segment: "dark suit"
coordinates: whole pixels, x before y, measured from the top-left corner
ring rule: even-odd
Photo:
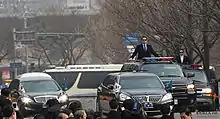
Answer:
[[[169,116],[167,115],[161,115],[163,116],[159,119],[173,119]]]
[[[110,111],[108,114],[108,118],[106,119],[121,119],[121,115],[120,112],[116,111]]]
[[[178,64],[180,64],[187,65],[192,64],[192,63],[187,56],[184,56],[183,61],[184,62],[181,62],[181,58],[180,55],[176,57],[176,60]]]
[[[141,115],[137,113],[133,113],[129,111],[126,110],[122,111],[121,118],[122,119],[141,119]]]
[[[137,58],[137,59],[141,59],[145,57],[151,57],[151,53],[152,54],[156,57],[160,57],[159,56],[154,50],[151,45],[148,45],[147,43],[147,50],[145,50],[143,44],[139,44],[141,45],[137,45],[137,47],[136,47],[134,52],[131,57],[132,58],[133,58],[137,55],[138,55]]]

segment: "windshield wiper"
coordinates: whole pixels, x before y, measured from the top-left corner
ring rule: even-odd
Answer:
[[[158,76],[161,77],[182,77],[178,75],[160,75],[162,76]]]

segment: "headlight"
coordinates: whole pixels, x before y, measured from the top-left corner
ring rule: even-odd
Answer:
[[[161,101],[163,102],[172,100],[173,98],[171,93],[166,93],[168,94],[164,95]]]
[[[35,102],[33,100],[28,97],[23,97],[22,96],[21,101],[26,104],[33,102]]]
[[[63,95],[59,97],[58,101],[61,103],[67,102],[68,100],[68,96],[67,95]]]
[[[125,101],[127,99],[132,99],[130,97],[122,93],[119,95],[119,97],[121,101]]]
[[[189,84],[188,86],[187,84],[187,89],[193,89],[195,86],[193,84]]]
[[[203,90],[202,88],[202,93],[212,93],[212,89],[210,88],[204,88]]]

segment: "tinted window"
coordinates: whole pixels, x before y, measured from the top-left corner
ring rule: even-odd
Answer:
[[[184,72],[185,74],[190,73],[195,73],[195,76],[190,79],[192,79],[198,81],[204,82],[208,82],[205,72],[203,71],[189,70],[184,70]]]
[[[113,73],[111,72],[105,72],[101,71],[103,72],[98,71],[100,72],[82,72],[82,73],[79,83],[77,87],[80,88],[96,88],[102,83],[106,76],[110,73]]]
[[[116,77],[111,75],[109,75],[104,79],[103,84],[103,85],[107,87],[107,86],[111,84],[114,85],[116,81]]]
[[[142,66],[142,70],[146,70],[150,73],[153,73],[161,77],[166,77],[166,76],[170,77],[175,76],[179,76],[183,77],[184,75],[180,66],[175,64],[147,64]]]
[[[77,72],[49,72],[51,73],[47,73],[52,76],[53,80],[54,78],[60,86],[60,88],[61,86],[63,90],[67,90],[73,86],[79,73]]]
[[[37,93],[56,92],[60,90],[59,86],[52,80],[38,80],[36,81],[25,81],[21,82],[21,85],[23,85],[25,90],[25,92],[30,93]]]
[[[124,76],[122,77],[121,75],[120,80],[120,84],[123,90],[124,89],[135,89],[150,88],[162,88],[163,86],[161,82],[159,81],[158,77],[154,76]]]

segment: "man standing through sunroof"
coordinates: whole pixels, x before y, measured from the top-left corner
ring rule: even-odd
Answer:
[[[140,60],[144,58],[145,57],[151,57],[151,53],[152,54],[156,57],[160,57],[159,56],[154,50],[151,45],[148,44],[148,40],[146,36],[142,36],[141,41],[142,43],[141,44],[136,46],[135,50],[130,58],[131,61],[137,54],[137,60]]]

